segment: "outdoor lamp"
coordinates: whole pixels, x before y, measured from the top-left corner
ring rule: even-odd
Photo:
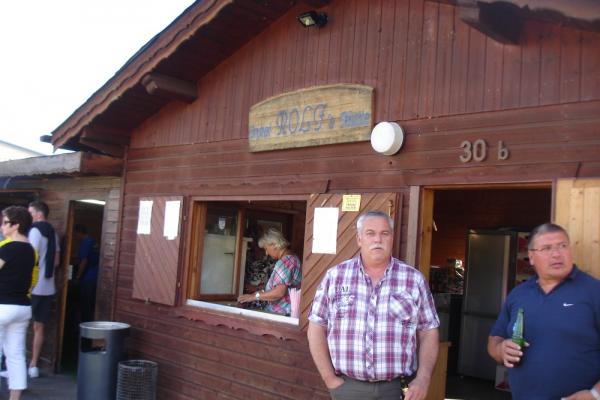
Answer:
[[[373,128],[371,135],[371,146],[378,153],[386,155],[395,155],[400,149],[404,142],[404,131],[396,122],[380,122]]]
[[[327,14],[321,12],[317,12],[312,10],[307,12],[300,14],[297,18],[300,23],[305,27],[309,27],[315,25],[318,27],[324,26],[327,22]]]

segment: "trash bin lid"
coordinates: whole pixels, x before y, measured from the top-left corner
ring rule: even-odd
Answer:
[[[130,325],[126,323],[109,321],[92,321],[90,322],[85,322],[80,324],[80,328],[88,330],[99,330],[103,331],[108,330],[114,330],[129,329]]]

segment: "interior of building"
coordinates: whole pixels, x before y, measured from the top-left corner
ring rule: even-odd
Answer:
[[[528,278],[534,272],[528,262],[526,247],[529,233],[532,228],[551,219],[551,188],[509,188],[434,190],[433,230],[431,249],[430,283],[440,318],[442,340],[451,342],[448,356],[447,399],[510,399],[505,370],[497,365],[487,354],[486,347],[488,334],[506,295],[515,285]]]

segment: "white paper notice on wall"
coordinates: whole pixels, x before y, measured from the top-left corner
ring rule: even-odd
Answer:
[[[319,207],[314,209],[313,234],[313,241],[312,252],[314,253],[331,254],[336,254],[337,235],[339,211],[338,207]]]
[[[144,234],[149,235],[151,232],[151,221],[153,202],[152,200],[141,200],[139,205],[139,209],[137,230],[137,234]]]
[[[180,205],[180,201],[166,201],[165,206],[165,213],[164,228],[163,235],[169,240],[173,240],[177,237],[178,233],[179,223]]]

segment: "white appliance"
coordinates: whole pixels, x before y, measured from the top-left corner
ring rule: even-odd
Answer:
[[[460,338],[460,351],[458,363],[458,374],[466,375],[495,381],[496,373],[496,362],[487,354],[487,339],[507,294],[514,287],[517,276],[522,279],[526,277],[526,273],[532,270],[522,266],[528,265],[526,258],[526,249],[527,233],[514,230],[470,230],[468,234],[467,249],[465,292],[463,302]],[[517,265],[521,267],[518,275]]]

